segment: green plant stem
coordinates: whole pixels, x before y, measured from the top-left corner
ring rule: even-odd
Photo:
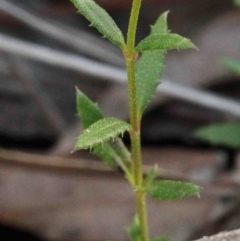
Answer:
[[[138,19],[141,6],[142,0],[133,0],[133,2],[130,17],[128,29],[127,42],[127,46],[128,48],[133,50],[135,47],[136,32],[137,28]]]
[[[137,211],[141,229],[142,241],[149,241],[149,236],[147,215],[146,202],[146,193],[143,186],[142,158],[141,153],[140,125],[140,119],[138,114],[137,103],[137,98],[135,72],[135,63],[137,58],[137,54],[135,51],[135,45],[136,33],[138,18],[142,0],[133,0],[130,18],[129,23],[127,39],[127,45],[124,53],[126,60],[127,71],[128,79],[128,90],[129,106],[130,122],[132,126],[132,130],[130,132],[131,143],[132,157],[133,166],[134,184],[136,203],[137,207]]]
[[[135,67],[135,62],[137,58],[137,54],[135,52],[135,39],[136,35],[137,23],[138,18],[141,4],[141,0],[134,0],[133,3],[130,18],[128,31],[127,44],[127,49],[125,53],[126,63],[127,67],[128,83],[128,90],[129,108],[130,122],[132,126],[132,130],[130,133],[132,152],[133,165],[134,173],[135,185],[139,187],[142,185],[142,160],[141,155],[140,132],[140,120],[138,119],[137,106],[136,90]]]
[[[146,199],[146,194],[143,185],[142,159],[141,150],[140,127],[140,120],[138,120],[137,116],[136,93],[135,74],[134,70],[135,62],[134,60],[127,60],[128,85],[129,93],[129,100],[130,118],[130,122],[132,126],[132,130],[130,133],[131,143],[132,157],[133,165],[134,181],[135,195],[137,207],[137,211],[140,223],[141,232],[142,236],[142,241],[149,241],[149,236],[147,216]]]
[[[145,191],[136,191],[135,195],[137,204],[137,211],[139,219],[140,226],[141,230],[142,238],[143,241],[149,241],[149,236],[148,223],[147,214],[146,199],[146,195]]]

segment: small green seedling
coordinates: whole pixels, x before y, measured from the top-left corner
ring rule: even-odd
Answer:
[[[142,167],[141,145],[140,132],[141,121],[144,110],[154,94],[155,90],[159,83],[159,79],[163,70],[163,64],[165,56],[168,50],[196,48],[194,44],[188,39],[176,34],[170,33],[168,29],[167,20],[168,11],[162,14],[151,28],[150,35],[141,41],[136,46],[135,41],[137,25],[142,0],[133,0],[128,29],[127,40],[125,41],[123,34],[109,14],[92,0],[71,0],[79,12],[90,22],[90,26],[94,27],[107,39],[120,48],[125,58],[127,71],[128,83],[128,94],[130,123],[114,118],[105,118],[97,105],[95,104],[79,90],[77,90],[77,106],[78,114],[81,119],[84,131],[78,138],[74,150],[85,149],[90,149],[108,165],[114,168],[119,167],[123,170],[126,178],[132,187],[136,201],[136,216],[132,225],[128,231],[131,241],[149,241],[148,222],[146,207],[146,196],[161,200],[171,200],[180,199],[194,195],[199,195],[200,187],[194,184],[170,180],[166,180],[156,181],[156,175],[157,171],[155,167],[149,173],[147,176],[143,176]],[[128,132],[131,140],[131,153],[125,146],[120,137],[124,132]],[[158,237],[150,240],[161,241],[165,241],[169,239],[162,237]]]

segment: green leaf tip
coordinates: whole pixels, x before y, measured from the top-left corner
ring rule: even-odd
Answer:
[[[149,36],[144,39],[137,45],[136,50],[136,51],[141,52],[151,50],[162,50],[166,51],[175,49],[179,50],[180,49],[187,49],[192,48],[197,49],[195,45],[188,39],[181,36],[177,34],[167,33],[164,33],[160,34],[154,34]]]
[[[191,183],[186,182],[174,181],[167,180],[164,180],[160,181],[155,181],[149,188],[148,186],[147,192],[150,197],[155,198],[159,200],[175,200],[184,198],[196,195],[197,196],[199,196],[199,193],[201,188],[198,186]]]
[[[103,143],[112,139],[113,140],[119,135],[124,133],[125,131],[129,131],[131,127],[131,125],[123,121],[119,120],[115,118],[105,118],[96,122],[89,127],[89,128],[85,129],[83,133],[79,136],[76,144],[74,150],[85,149],[91,148],[99,144],[103,144]]]
[[[170,31],[168,29],[167,16],[168,18],[169,11],[167,11],[163,13],[159,16],[154,25],[151,26],[151,35],[160,34],[166,33]]]
[[[234,123],[226,123],[214,124],[203,127],[198,129],[195,133],[196,136],[205,141],[207,141],[213,145],[224,146],[233,149],[239,150],[240,148],[240,123],[236,123],[232,122]]]
[[[103,36],[109,40],[114,44],[118,46],[122,49],[126,46],[125,41],[122,33],[114,21],[107,12],[92,0],[70,0],[82,15],[89,21],[91,26],[95,27]]]
[[[82,92],[77,88],[76,89],[76,97],[77,113],[82,122],[83,128],[84,129],[88,128],[91,125],[97,121],[103,118],[103,115],[100,110],[97,104],[95,103],[91,100]]]

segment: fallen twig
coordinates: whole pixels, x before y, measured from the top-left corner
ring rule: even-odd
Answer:
[[[4,149],[0,149],[0,165],[7,165],[18,166],[22,168],[27,168],[41,170],[50,172],[54,171],[55,172],[61,172],[73,174],[81,173],[84,171],[88,171],[109,174],[116,174],[113,170],[108,167],[103,165],[102,163],[97,161],[80,159],[74,158],[46,156],[44,155],[26,153],[18,151],[8,150]],[[167,178],[184,180],[188,178],[180,173],[173,171],[159,168],[158,172],[158,176],[162,178]],[[152,168],[148,166],[144,166],[144,173],[147,174]]]
[[[81,32],[78,31],[69,26],[65,26],[64,24],[53,24],[53,20],[51,19],[48,21],[19,6],[18,5],[7,0],[1,0],[0,5],[0,10],[4,11],[10,15],[14,18],[20,21],[30,27],[67,45],[77,50],[90,56],[104,61],[112,64],[114,63],[120,65],[124,64],[122,57],[114,52],[114,50],[110,44],[106,43],[106,41],[99,39],[81,29]],[[108,51],[105,50],[108,49]]]
[[[13,38],[4,34],[0,34],[0,50],[9,53],[16,54],[21,56],[57,66],[81,72],[90,76],[100,78],[98,79],[106,80],[118,83],[126,83],[126,75],[123,69],[115,67],[105,64],[72,54],[46,47]],[[166,79],[164,79],[162,84],[157,88],[157,93],[164,94],[169,97],[181,99],[189,102],[230,114],[237,117],[240,117],[240,108],[239,102],[204,91],[185,86],[180,85]]]

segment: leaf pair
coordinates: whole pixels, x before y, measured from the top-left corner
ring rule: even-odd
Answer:
[[[137,97],[138,119],[140,120],[143,113],[147,105],[150,101],[155,92],[156,88],[160,82],[159,80],[163,70],[163,63],[165,56],[165,51],[159,50],[152,50],[141,53],[143,54],[138,61],[136,67],[136,81]],[[167,18],[168,12],[164,12],[157,20],[156,23],[152,26],[150,36],[157,34],[166,33],[168,32]]]
[[[167,18],[168,12],[163,13],[152,27],[150,36],[140,42],[136,48],[136,52],[144,52],[138,62],[136,70],[138,113],[138,119],[140,120],[144,110],[151,99],[159,82],[160,76],[163,70],[163,63],[166,51],[172,49],[179,49],[192,48],[196,47],[191,42],[191,41],[176,34],[168,33]],[[126,45],[123,34],[109,14],[92,0],[71,0],[80,13],[105,37],[123,50],[125,49]]]
[[[70,0],[82,15],[89,21],[91,26],[95,27],[103,36],[107,38],[113,43],[118,46],[122,49],[126,46],[123,34],[109,14],[92,0]],[[156,23],[156,26],[152,28],[152,34],[140,42],[138,46],[136,47],[136,51],[140,52],[148,50],[152,50],[159,49],[164,50],[177,49],[192,48],[196,47],[191,43],[191,41],[176,34],[165,33],[164,31],[160,34],[161,29],[165,29],[166,25],[160,21],[160,23]]]
[[[163,63],[166,55],[166,51],[173,49],[179,49],[196,48],[194,44],[188,39],[176,34],[169,33],[167,21],[168,12],[164,12],[157,20],[156,23],[152,26],[150,35],[140,42],[135,49],[138,52],[143,52],[137,64],[136,69],[137,100],[138,108],[138,119],[140,119],[148,103],[153,96],[157,86],[160,82],[160,77],[163,71],[164,67]]]
[[[129,130],[131,127],[128,123],[119,120],[115,118],[104,118],[101,112],[96,104],[91,101],[88,97],[81,92],[82,91],[77,90],[77,108],[79,117],[81,118],[84,131],[82,135],[79,136],[76,144],[73,150],[93,148],[93,153],[100,157],[106,164],[110,166],[119,165],[124,168],[129,164],[131,158],[129,152],[122,142],[117,136],[125,131]],[[113,142],[109,140],[116,140]]]

